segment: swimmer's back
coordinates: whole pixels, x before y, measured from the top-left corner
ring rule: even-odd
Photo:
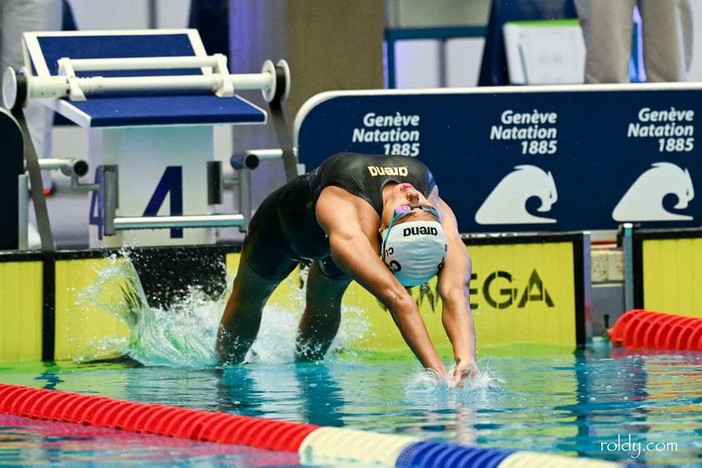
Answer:
[[[405,183],[410,183],[425,196],[429,195],[435,184],[433,176],[428,168],[418,160],[412,157],[395,155],[367,155],[355,153],[338,153],[325,161],[316,169],[308,175],[313,192],[315,202],[323,189],[329,186],[337,186],[367,201],[380,216],[382,209],[382,189],[388,182]]]

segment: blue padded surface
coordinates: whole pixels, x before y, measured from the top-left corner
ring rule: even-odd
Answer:
[[[99,58],[161,57],[178,56],[196,56],[187,34],[150,34],[148,35],[118,35],[112,36],[102,35],[50,36],[39,37],[38,41],[51,75],[57,75],[57,62],[59,58],[68,57],[74,59]],[[144,71],[116,72],[106,72],[100,72],[100,76],[127,76],[144,74]],[[184,71],[164,70],[160,74],[200,74],[199,70]],[[159,73],[149,73],[150,75]],[[81,72],[76,75],[81,76]]]
[[[265,115],[262,111],[240,98],[221,98],[211,95],[151,95],[147,96],[113,97],[98,98],[88,97],[87,101],[69,104],[91,116],[90,127],[138,126],[143,125],[209,124],[236,123],[265,123]]]

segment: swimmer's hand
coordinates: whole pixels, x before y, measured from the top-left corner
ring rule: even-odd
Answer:
[[[474,361],[458,361],[453,371],[453,383],[455,387],[460,388],[464,386],[467,381],[474,380],[481,374],[477,365]]]

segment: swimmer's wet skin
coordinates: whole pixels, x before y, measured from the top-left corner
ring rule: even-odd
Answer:
[[[268,196],[252,218],[230,297],[223,314],[217,345],[222,362],[241,362],[258,335],[264,305],[277,285],[304,259],[314,259],[307,280],[307,302],[297,333],[297,354],[300,359],[315,360],[323,358],[337,333],[341,317],[341,299],[350,281],[355,280],[386,306],[405,341],[422,365],[459,385],[478,373],[475,355],[475,332],[469,302],[470,258],[458,231],[455,216],[450,208],[439,196],[439,190],[429,169],[414,157],[340,153],[332,156],[311,172],[297,177]],[[449,375],[430,338],[415,301],[405,288],[423,283],[436,276],[442,303],[443,323],[453,348],[455,359],[455,370]]]

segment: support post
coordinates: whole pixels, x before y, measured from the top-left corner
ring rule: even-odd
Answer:
[[[622,243],[624,258],[624,307],[625,311],[632,310],[634,307],[634,291],[633,244],[633,224],[629,223],[625,223],[623,226],[623,236]]]

